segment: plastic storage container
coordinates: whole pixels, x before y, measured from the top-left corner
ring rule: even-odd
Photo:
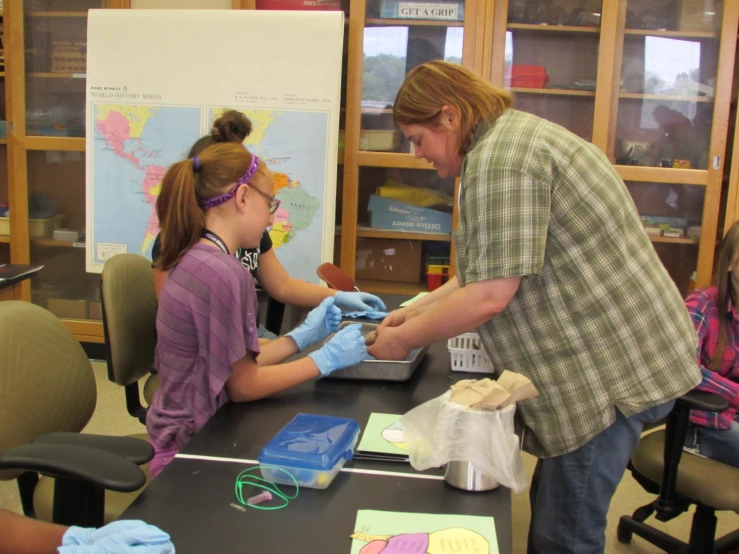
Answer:
[[[283,472],[273,468],[278,467],[290,473],[301,487],[324,489],[329,486],[346,461],[352,459],[360,431],[360,425],[353,419],[306,414],[298,414],[264,447],[258,458],[263,478],[273,483],[288,485],[296,484]]]
[[[529,65],[511,65],[510,83],[506,83],[509,87],[531,88],[543,88],[548,81],[548,77],[543,66]]]
[[[494,373],[493,367],[482,345],[481,339],[477,333],[466,333],[448,340],[448,348],[451,358],[451,367],[452,371],[483,373]]]

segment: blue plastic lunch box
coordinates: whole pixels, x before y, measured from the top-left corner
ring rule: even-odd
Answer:
[[[352,459],[360,432],[360,425],[353,419],[300,413],[295,416],[262,450],[258,458],[263,478],[273,483],[288,485],[296,484],[280,468],[290,473],[301,487],[324,489],[329,486],[346,461]]]

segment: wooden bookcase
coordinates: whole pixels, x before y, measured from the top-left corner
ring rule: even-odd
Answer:
[[[408,33],[432,25],[462,25],[464,32],[462,63],[495,84],[513,91],[516,108],[553,120],[595,144],[607,154],[626,183],[642,216],[669,217],[687,221],[686,227],[700,227],[699,238],[694,228],[691,237],[650,236],[657,252],[681,291],[686,294],[694,271],[696,287],[710,284],[720,213],[720,204],[739,17],[739,3],[716,1],[716,12],[705,12],[700,21],[683,11],[681,0],[662,0],[657,14],[647,0],[540,0],[466,0],[464,22],[377,20],[368,15],[380,0],[352,0],[349,45],[349,72],[341,237],[341,268],[355,276],[358,239],[381,236],[400,240],[411,238],[402,233],[388,233],[365,229],[367,198],[379,181],[368,168],[396,176],[410,176],[426,170],[428,186],[440,186],[434,179],[435,172],[422,160],[417,160],[402,143],[396,152],[370,152],[360,149],[360,133],[378,122],[362,114],[365,39],[378,26],[406,26]],[[357,280],[361,290],[380,292],[417,292],[427,288],[422,281],[416,284]],[[450,240],[448,236],[414,236],[425,243]],[[531,68],[546,74],[547,83],[538,82]],[[387,115],[382,128],[392,129],[391,115]],[[405,69],[427,60],[417,57]],[[383,111],[391,113],[391,102]],[[645,150],[638,159],[633,153]],[[431,58],[444,57],[438,51]]]
[[[663,0],[676,15],[659,29],[636,28],[645,0],[602,0],[598,24],[541,24],[521,17],[521,5],[529,5],[535,17],[554,17],[553,7],[570,16],[587,3],[583,0],[557,0],[533,2],[518,0],[458,0],[465,10],[461,21],[425,21],[392,18],[382,11],[382,0],[347,0],[345,104],[342,108],[344,141],[338,168],[336,258],[344,270],[355,276],[358,243],[369,240],[415,241],[426,251],[434,248],[454,255],[450,235],[376,230],[368,226],[367,202],[370,194],[389,179],[440,190],[456,199],[458,182],[440,179],[426,161],[416,159],[403,139],[388,151],[370,150],[363,140],[363,130],[392,130],[392,95],[385,89],[373,100],[365,74],[373,56],[384,54],[398,59],[383,84],[393,88],[413,66],[440,56],[457,61],[499,86],[511,87],[519,109],[529,110],[571,127],[606,152],[627,184],[642,215],[682,215],[701,228],[700,238],[652,237],[656,248],[683,293],[694,270],[698,287],[710,282],[718,230],[739,17],[739,3],[716,3],[722,8],[707,29],[680,30],[680,0]],[[87,7],[130,8],[133,0],[29,0],[5,3],[3,18],[5,37],[5,99],[8,140],[0,140],[0,202],[11,205],[10,235],[0,236],[0,261],[47,264],[40,276],[22,284],[22,297],[47,306],[56,286],[63,300],[87,300],[86,316],[63,318],[81,341],[103,342],[102,324],[88,308],[98,300],[99,276],[85,274],[83,250],[78,244],[56,242],[48,236],[30,237],[29,193],[39,193],[55,200],[68,228],[85,228],[84,139],[78,125],[54,125],[45,129],[42,120],[56,109],[66,108],[65,116],[72,121],[84,106],[84,72],[66,71],[51,65],[55,33],[63,35],[85,26]],[[624,144],[657,142],[650,112],[661,104],[700,120],[700,154],[688,169],[623,164]],[[645,77],[646,50],[662,40],[694,45],[698,83],[708,86],[687,95],[643,90],[628,80],[640,71]],[[376,278],[357,281],[362,291],[414,294],[427,288],[420,274],[417,284]],[[514,65],[544,66],[551,82],[539,89],[506,80]],[[739,169],[731,173],[726,221],[739,217],[736,189],[739,185]],[[231,0],[232,9],[255,9],[256,0]],[[656,54],[650,50],[650,63],[660,63],[659,47]],[[566,83],[579,81],[577,89]],[[634,124],[647,122],[644,130]]]

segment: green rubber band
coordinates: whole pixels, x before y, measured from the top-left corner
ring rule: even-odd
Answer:
[[[240,472],[236,479],[235,486],[235,495],[239,503],[244,506],[255,509],[266,511],[272,511],[284,508],[288,505],[290,500],[294,499],[298,496],[299,490],[298,482],[292,474],[283,468],[275,466],[255,466]],[[268,491],[277,497],[283,500],[282,504],[275,506],[261,506],[247,503],[243,495],[243,489],[245,485],[249,487],[252,487]],[[259,476],[252,473],[260,469],[267,468],[280,471],[288,475],[293,482],[295,487],[295,494],[289,495],[275,484]]]

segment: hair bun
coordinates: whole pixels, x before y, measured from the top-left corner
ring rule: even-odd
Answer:
[[[214,121],[211,133],[212,137],[215,142],[236,142],[241,143],[245,138],[249,136],[252,130],[252,123],[244,114],[236,110],[228,110],[224,112]]]

